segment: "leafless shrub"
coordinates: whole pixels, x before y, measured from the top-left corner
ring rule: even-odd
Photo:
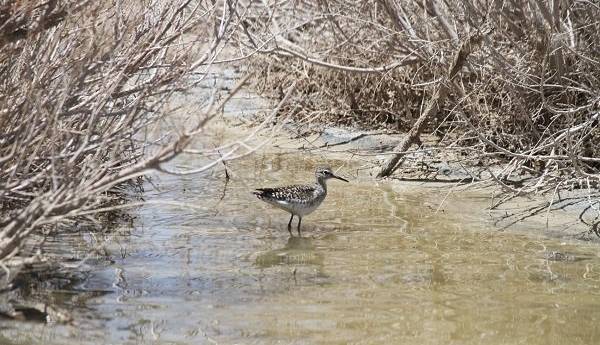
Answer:
[[[408,131],[409,136],[393,151],[400,152],[383,164],[379,176],[388,176],[399,166],[405,153],[424,131],[437,134],[441,147],[450,147],[462,155],[475,157],[484,164],[492,159],[503,159],[507,168],[487,175],[511,194],[540,193],[569,188],[597,188],[600,177],[600,132],[598,128],[600,112],[600,21],[600,5],[586,0],[543,1],[531,0],[406,1],[402,0],[273,2],[265,0],[255,11],[255,19],[247,23],[244,37],[239,38],[240,46],[265,53],[258,57],[265,67],[265,88],[274,90],[297,77],[302,94],[294,102],[302,106],[297,119],[323,119],[344,124],[391,127]]]
[[[202,133],[202,128],[221,108],[223,104],[212,104],[204,114],[198,114],[196,122],[179,133],[172,133],[144,155],[144,143],[139,141],[141,131],[166,115],[164,104],[174,92],[185,90],[200,82],[206,67],[212,63],[242,17],[232,18],[230,3],[179,1],[115,1],[6,1],[0,5],[0,177],[0,264],[8,272],[9,267],[36,259],[31,257],[36,252],[20,253],[26,239],[34,232],[51,230],[71,219],[91,218],[100,210],[106,210],[118,203],[119,187],[151,169],[162,169],[161,165],[183,151],[194,136]]]

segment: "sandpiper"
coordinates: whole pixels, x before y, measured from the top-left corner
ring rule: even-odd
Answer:
[[[294,216],[299,216],[297,231],[300,236],[302,234],[300,229],[302,217],[316,210],[325,198],[327,194],[327,190],[326,179],[335,178],[349,183],[349,181],[334,174],[330,167],[318,167],[315,172],[316,178],[316,183],[307,185],[292,185],[283,187],[271,188],[263,188],[257,189],[253,192],[259,199],[284,210],[290,213],[291,217],[288,226],[288,230],[292,235],[291,228],[292,221]]]

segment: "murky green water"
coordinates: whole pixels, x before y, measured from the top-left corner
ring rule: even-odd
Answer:
[[[423,344],[596,344],[600,342],[600,259],[597,245],[582,243],[561,243],[555,240],[494,231],[485,220],[473,215],[482,204],[461,199],[460,212],[435,212],[439,200],[430,189],[405,194],[397,187],[365,177],[356,178],[354,166],[345,166],[340,172],[353,179],[351,184],[331,180],[328,197],[320,209],[303,220],[305,238],[290,237],[286,229],[288,215],[256,200],[249,192],[256,187],[313,180],[312,166],[322,161],[298,154],[259,154],[228,164],[233,178],[226,184],[220,169],[196,177],[159,176],[147,185],[146,201],[175,201],[190,207],[150,203],[136,210],[134,227],[112,238],[106,249],[115,262],[90,261],[85,267],[86,275],[78,285],[53,294],[60,303],[74,309],[74,325],[2,322],[0,344]],[[568,254],[568,260],[552,254],[553,250]],[[329,161],[335,168],[344,162]]]

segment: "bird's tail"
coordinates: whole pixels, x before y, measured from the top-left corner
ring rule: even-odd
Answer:
[[[273,191],[273,189],[269,188],[259,188],[255,190],[252,193],[260,199],[267,199],[271,197],[272,197]]]
[[[265,195],[265,191],[262,189],[257,189],[253,191],[252,190],[252,195],[253,194],[259,198],[260,199],[262,199]]]

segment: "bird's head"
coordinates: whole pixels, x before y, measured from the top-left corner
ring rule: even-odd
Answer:
[[[332,178],[338,179],[346,182],[350,182],[349,181],[341,177],[334,174],[330,167],[326,166],[321,166],[316,169],[316,173],[315,173],[318,180],[326,180]]]

